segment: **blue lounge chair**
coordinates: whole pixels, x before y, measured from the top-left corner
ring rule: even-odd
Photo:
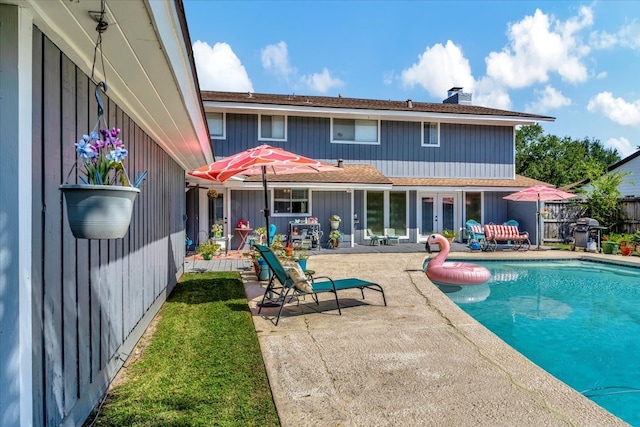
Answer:
[[[364,300],[364,288],[377,291],[382,294],[384,305],[387,305],[383,289],[380,285],[357,278],[333,279],[325,276],[315,277],[303,276],[305,277],[296,277],[290,273],[289,274],[271,249],[263,245],[255,244],[254,246],[259,252],[273,274],[261,301],[258,312],[260,312],[265,301],[268,297],[279,305],[279,309],[275,324],[278,324],[284,305],[291,299],[295,296],[310,295],[318,305],[317,293],[330,292],[334,294],[338,311],[341,316],[341,310],[337,292],[341,290],[352,289],[359,289]],[[305,282],[304,286],[300,286],[301,282]]]

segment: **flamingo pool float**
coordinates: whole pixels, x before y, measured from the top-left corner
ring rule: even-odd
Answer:
[[[440,285],[478,285],[488,282],[491,277],[488,269],[478,264],[462,262],[445,262],[447,256],[450,250],[450,245],[448,240],[443,236],[439,234],[431,234],[428,239],[428,244],[439,244],[441,250],[436,257],[427,261],[423,267],[428,278],[434,283]]]

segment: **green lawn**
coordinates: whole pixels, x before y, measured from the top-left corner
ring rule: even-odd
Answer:
[[[264,368],[262,357],[240,276],[235,272],[185,274],[160,311],[156,330],[141,358],[127,369],[126,380],[112,389],[94,425],[105,426],[280,426]],[[93,422],[93,414],[87,422]]]

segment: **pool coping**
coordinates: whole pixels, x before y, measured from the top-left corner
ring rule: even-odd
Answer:
[[[335,301],[325,296],[318,307],[308,301],[286,307],[279,326],[274,326],[270,319],[274,309],[265,309],[259,315],[257,306],[265,286],[245,274],[245,285],[276,407],[283,426],[318,425],[594,425],[610,426],[628,425],[538,367],[468,315],[432,284],[420,270],[426,253],[403,253],[399,254],[326,254],[312,256],[310,262],[317,275],[327,274],[335,278],[355,276],[380,283],[386,290],[388,306],[384,308],[378,295],[367,294],[364,305],[358,292],[346,296],[341,317],[335,309]],[[501,251],[493,253],[452,253],[451,258],[474,260],[579,259],[640,267],[640,258],[565,251]]]

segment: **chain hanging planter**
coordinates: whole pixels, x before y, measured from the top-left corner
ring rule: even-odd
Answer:
[[[104,108],[101,92],[107,93],[106,81],[97,84],[95,94],[98,106],[98,118],[92,131],[76,143],[76,160],[70,170],[65,181],[59,188],[64,195],[67,217],[73,235],[79,239],[122,239],[127,233],[132,216],[134,202],[140,191],[139,186],[147,175],[146,171],[139,175],[135,183],[131,183],[124,164],[128,151],[119,136],[121,129],[109,128],[104,117]],[[99,34],[94,53],[94,68],[98,49],[102,57],[101,41],[103,32],[107,29],[108,24],[104,21],[104,1],[102,1],[102,11],[97,29]],[[77,179],[80,183],[68,183],[74,169],[78,169]],[[77,167],[80,159],[82,171]],[[91,78],[93,82],[93,68]]]
[[[63,192],[66,204],[68,221],[73,235],[79,239],[114,239],[123,238],[127,233],[132,216],[134,201],[140,192],[138,188],[119,186],[75,184],[63,184],[59,188]]]

